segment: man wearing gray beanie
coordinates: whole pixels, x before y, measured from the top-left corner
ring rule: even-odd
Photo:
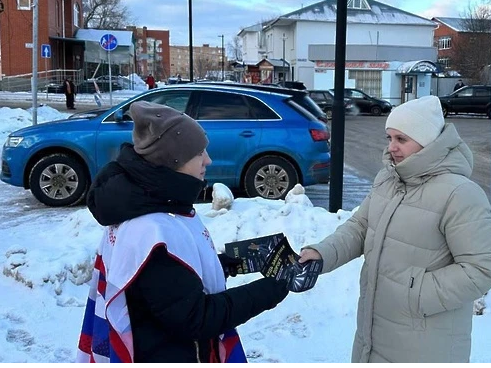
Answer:
[[[133,144],[123,143],[118,158],[101,169],[87,194],[87,205],[94,217],[105,229],[96,257],[92,280],[78,347],[77,362],[247,362],[236,327],[263,312],[273,308],[288,295],[286,280],[264,278],[226,290],[226,277],[236,275],[238,266],[243,261],[216,252],[211,236],[192,206],[205,186],[204,174],[211,161],[206,150],[208,139],[202,127],[190,117],[170,107],[143,101],[131,104],[130,113],[134,121]]]
[[[470,179],[473,160],[471,151],[458,134],[453,124],[445,124],[439,99],[432,95],[407,102],[393,109],[386,121],[388,144],[383,153],[384,168],[376,175],[371,191],[350,219],[319,243],[303,247],[300,262],[323,258],[323,273],[330,272],[356,258],[364,256],[364,264],[361,271],[357,326],[352,353],[352,362],[442,363],[468,362],[470,358],[473,303],[491,289],[491,206],[484,191]]]
[[[134,145],[134,150],[147,161],[159,166],[166,166],[175,170],[187,162],[206,148],[209,142],[203,129],[196,121],[185,114],[167,106],[151,103],[143,101],[133,103],[130,107],[130,114],[133,118],[134,122],[132,137]]]

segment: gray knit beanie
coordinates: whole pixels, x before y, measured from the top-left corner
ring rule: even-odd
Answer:
[[[130,114],[134,122],[134,126],[132,135],[134,146],[134,150],[147,161],[158,166],[165,166],[175,170],[179,168],[205,149],[209,142],[203,129],[196,121],[187,115],[167,106],[145,101],[136,101],[130,107]]]

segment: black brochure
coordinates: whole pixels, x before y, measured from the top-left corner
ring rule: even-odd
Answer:
[[[287,279],[289,291],[300,292],[310,289],[315,285],[317,278],[321,271],[323,263],[322,260],[314,260],[303,263],[298,263],[299,255],[294,252],[283,232],[271,235],[229,243],[225,243],[225,252],[228,256],[236,258],[241,258],[243,262],[238,268],[238,273],[243,274],[259,272],[266,277],[273,277],[278,280],[283,279]]]

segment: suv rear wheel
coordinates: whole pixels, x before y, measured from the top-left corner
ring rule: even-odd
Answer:
[[[268,199],[284,199],[286,195],[299,181],[299,176],[294,166],[287,160],[279,156],[265,156],[258,159],[251,164],[247,170],[245,175],[244,184],[246,192],[249,197],[255,197],[259,196]]]
[[[33,166],[29,178],[29,183],[31,191],[36,199],[48,206],[56,207],[76,205],[83,200],[88,189],[89,181],[85,170],[82,164],[74,158],[65,154],[53,154],[42,158]]]

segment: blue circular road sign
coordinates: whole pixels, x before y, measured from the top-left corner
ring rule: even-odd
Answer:
[[[115,36],[111,34],[106,34],[102,36],[100,40],[100,44],[103,49],[107,51],[113,51],[119,45]]]

